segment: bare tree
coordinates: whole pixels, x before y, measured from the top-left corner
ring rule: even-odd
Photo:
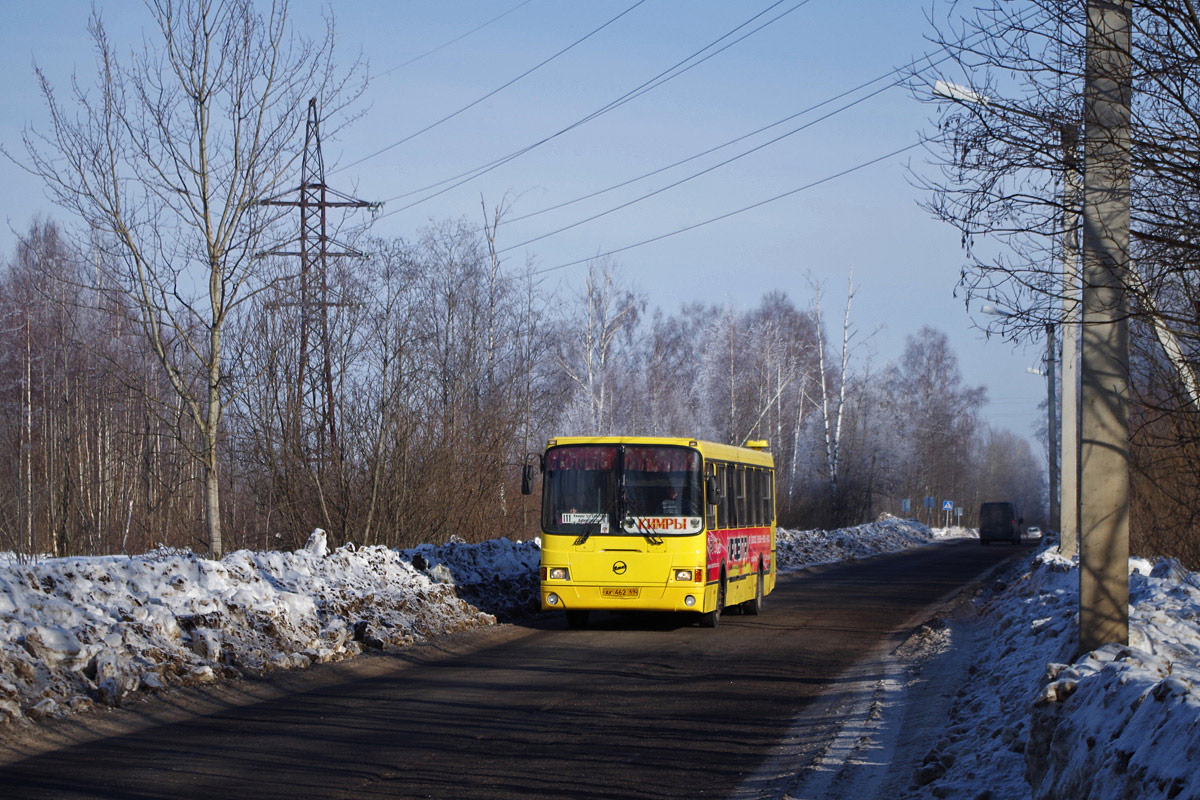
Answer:
[[[978,525],[978,509],[982,502],[1000,500],[1015,501],[1026,522],[1032,524],[1044,518],[1045,508],[1039,501],[1046,491],[1043,468],[1034,454],[1028,439],[1004,430],[985,429],[982,433],[974,466],[974,491],[961,499],[967,500],[963,521],[971,525]],[[963,467],[971,468],[970,462]]]
[[[80,217],[95,247],[102,252],[103,288],[128,297],[142,332],[199,435],[194,455],[202,467],[208,547],[215,557],[223,552],[218,451],[223,413],[238,387],[230,384],[225,357],[225,331],[237,309],[265,285],[254,258],[272,221],[257,204],[283,182],[296,153],[308,97],[319,96],[322,109],[341,109],[361,91],[355,67],[340,75],[333,61],[333,26],[317,41],[293,34],[286,2],[275,3],[262,16],[251,0],[212,3],[201,0],[149,0],[148,8],[160,38],[123,58],[109,39],[98,14],[88,23],[97,56],[96,87],[91,91],[74,83],[70,102],[60,102],[43,72],[36,71],[51,115],[47,132],[27,130],[24,139],[32,171],[44,178],[55,201]]]
[[[897,440],[904,452],[897,461],[902,474],[899,482],[900,496],[914,498],[933,496],[940,499],[959,499],[969,495],[970,476],[960,467],[971,461],[979,428],[978,414],[987,397],[983,387],[968,387],[963,385],[957,359],[944,333],[926,326],[907,338],[904,354],[888,375],[888,414],[898,433]]]
[[[814,305],[817,324],[819,371],[819,378],[830,508],[831,516],[838,518],[841,501],[838,483],[839,478],[841,438],[845,407],[851,341],[854,333],[849,319],[854,292],[852,271],[848,280],[847,298],[842,328],[842,337],[839,368],[835,376],[827,366],[824,333],[824,323],[821,310],[822,292],[819,285],[815,285]],[[836,379],[837,395],[831,402],[832,385]]]
[[[592,433],[598,434],[614,429],[614,384],[616,374],[613,365],[618,357],[617,348],[622,336],[629,337],[636,328],[646,303],[622,284],[615,264],[610,259],[589,262],[585,287],[577,300],[583,314],[563,320],[564,331],[558,356],[560,368],[581,391],[586,408],[586,424]]]
[[[969,260],[960,285],[968,299],[1002,306],[1012,313],[989,321],[988,328],[1015,339],[1039,336],[1047,323],[1057,324],[1083,289],[1064,268],[1079,245],[1078,194],[1071,188],[1081,163],[1085,6],[1048,0],[990,0],[984,3],[951,2],[942,6],[933,37],[956,61],[940,76],[960,85],[933,98],[931,75],[914,74],[914,92],[940,106],[931,149],[938,173],[922,172],[932,212],[960,229]],[[1132,167],[1130,268],[1121,287],[1131,318],[1132,463],[1135,495],[1157,497],[1167,463],[1188,474],[1171,504],[1141,506],[1148,514],[1131,519],[1134,528],[1176,528],[1179,517],[1160,510],[1174,504],[1189,505],[1183,485],[1200,486],[1194,463],[1163,458],[1173,436],[1181,449],[1200,414],[1200,280],[1200,180],[1200,16],[1191,0],[1132,1],[1133,42]]]
[[[0,440],[0,481],[11,482],[6,503],[0,503],[0,533],[14,548],[31,553],[125,552],[169,537],[170,523],[156,525],[152,520],[165,505],[180,502],[174,476],[179,447],[162,445],[166,427],[146,411],[171,393],[127,330],[125,309],[103,305],[84,285],[94,267],[73,248],[52,222],[35,221],[18,245],[16,255],[0,275],[0,425],[13,439]]]

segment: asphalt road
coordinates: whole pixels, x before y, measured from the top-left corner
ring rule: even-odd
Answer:
[[[900,641],[930,605],[1021,549],[961,543],[813,569],[781,580],[761,617],[726,615],[714,631],[672,617],[595,616],[588,630],[570,630],[557,614],[470,638],[469,645],[451,642],[375,659],[368,675],[350,670],[334,679],[317,668],[271,699],[210,710],[198,716],[47,752],[0,766],[0,798],[282,798],[591,798],[772,797],[772,781],[761,776],[764,763],[778,763],[780,742],[789,736],[796,747],[794,722],[821,692],[835,691],[847,668]],[[789,757],[804,760],[803,746]]]

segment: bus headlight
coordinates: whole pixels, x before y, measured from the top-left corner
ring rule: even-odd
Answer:
[[[688,569],[677,569],[675,572],[675,580],[682,582],[690,582],[692,579],[692,571]]]
[[[569,574],[569,569],[565,567],[553,567],[548,570],[548,579],[553,580],[560,580],[565,581],[570,579]]]
[[[695,596],[689,595],[685,597],[684,602],[685,606],[690,608],[695,606],[696,601]]]
[[[546,600],[547,604],[551,606],[556,606],[560,603],[560,599],[557,594],[553,593],[547,594]]]

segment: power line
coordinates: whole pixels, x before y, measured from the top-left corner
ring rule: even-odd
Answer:
[[[669,165],[598,191],[534,212],[505,220],[501,224],[514,223],[579,202],[630,184],[707,155],[804,115],[886,79],[901,75],[899,79],[776,137],[699,171],[613,207],[498,251],[504,254],[603,217],[674,188],[768,147],[897,86],[903,84],[909,71],[915,70],[915,74],[922,74],[952,58],[951,47],[967,46],[970,40],[985,36],[987,32],[975,32],[964,37],[952,46],[948,44],[931,53],[925,53],[903,65],[771,124]],[[915,67],[923,62],[927,62],[919,70]]]
[[[537,216],[585,201],[657,175],[714,153],[798,118],[896,75],[902,75],[901,79],[888,85],[885,89],[903,84],[906,71],[914,68],[922,61],[930,62],[915,73],[921,74],[953,57],[949,52],[935,60],[931,60],[936,53],[927,53],[911,60],[907,63],[840,93],[754,130],[667,165],[567,201],[521,215],[502,219],[499,224],[503,226],[530,219]],[[955,46],[964,46],[968,39],[986,35],[977,32],[959,41]],[[873,93],[838,110],[840,112],[881,92]],[[948,50],[951,45],[945,45],[940,50]],[[827,119],[831,114],[820,119]]]
[[[499,250],[498,255],[520,248],[611,214],[700,177],[779,142],[865,101],[897,85],[889,84],[787,132],[692,174],[621,204],[551,231]]]
[[[895,68],[884,74],[768,125],[683,160],[596,192],[535,212],[507,220],[502,225],[516,222],[581,201],[629,184],[712,153],[811,112],[881,81],[899,74],[901,78],[853,100],[819,117],[697,172],[692,173],[678,180],[613,207],[556,229],[502,249],[499,253],[512,251],[611,214],[688,182],[779,142],[864,102],[905,82],[904,73],[923,60],[930,63],[917,72],[922,73],[953,57],[948,53],[936,60],[931,60],[934,54],[927,53],[903,66]]]
[[[649,91],[700,64],[801,7],[811,0],[802,0],[773,18],[692,64],[688,63],[782,4],[784,0],[778,0],[722,36],[603,107],[558,132],[514,153],[448,179],[392,198],[409,196],[460,178],[467,178],[432,195],[382,215],[387,216],[403,211],[465,183],[580,125]],[[767,125],[684,159],[589,194],[520,216],[504,220],[501,224],[517,222],[583,201],[636,182],[713,153],[816,110],[898,74],[903,76],[922,62],[929,62],[914,73],[921,74],[951,58],[950,47],[968,46],[971,39],[987,34],[977,31],[952,44],[943,45],[939,50],[911,59],[908,63]],[[880,93],[903,83],[904,77],[838,108],[816,119],[712,166],[610,209],[499,251],[508,252],[623,209],[701,176],[771,145],[874,97]],[[638,247],[700,227],[778,200],[891,157],[919,145],[918,143],[783,194],[694,225],[602,254],[607,255]],[[584,259],[543,270],[551,271],[583,263]],[[935,58],[940,51],[947,51],[945,55]]]
[[[675,64],[614,100],[556,132],[507,155],[435,183],[388,198],[386,202],[422,193],[450,183],[451,185],[404,206],[382,214],[380,218],[402,212],[460,186],[495,169],[568,132],[575,129],[685,73],[812,1],[801,0],[776,16],[716,50],[698,59],[704,53],[782,4],[786,0],[777,0],[765,9]],[[366,159],[360,159],[356,164]]]
[[[506,225],[524,220],[586,200],[645,179],[706,156],[819,109],[881,81],[900,75],[899,79],[830,113],[726,160],[620,205],[516,245],[505,248],[502,252],[513,250],[602,217],[680,185],[780,141],[836,114],[848,109],[898,85],[902,85],[909,71],[916,69],[915,74],[921,74],[952,58],[950,47],[967,46],[971,39],[987,36],[987,32],[977,32],[966,35],[953,45],[944,45],[937,51],[923,54],[878,76],[774,122],[688,157],[619,183],[540,210],[502,220],[499,224]],[[419,201],[391,211],[381,216],[388,216],[403,211],[483,174],[487,167],[498,166],[503,159],[468,172],[459,174],[456,178],[468,176],[466,180]],[[801,2],[765,24],[769,24],[799,7]],[[639,89],[647,86],[671,70],[667,70],[644,84]],[[780,4],[777,3],[755,16],[760,16]],[[398,196],[403,197],[424,190],[415,190]],[[442,181],[424,188],[435,188],[446,181]],[[929,62],[919,69],[915,67],[923,62]],[[711,44],[697,52],[704,52]],[[636,89],[629,94],[635,94],[640,90]],[[747,34],[760,30],[764,25]],[[722,50],[736,43],[732,42]],[[686,63],[687,59],[675,65]],[[944,53],[935,59],[939,52]]]
[[[515,6],[462,34],[446,42],[409,59],[375,76],[377,78],[384,77],[438,52],[460,41],[522,8],[533,0],[524,0]]]
[[[336,172],[340,172],[384,153],[421,135],[481,103],[538,70],[611,25],[647,1],[648,0],[639,0],[606,22],[539,63],[493,90],[462,107],[393,143],[337,169]]]
[[[927,140],[921,139],[916,142],[848,168],[818,180],[741,208],[676,230],[591,256],[535,271],[531,274],[542,274],[578,265],[595,259],[613,255],[679,235],[713,223],[718,222],[802,192],[894,157],[924,144]]]

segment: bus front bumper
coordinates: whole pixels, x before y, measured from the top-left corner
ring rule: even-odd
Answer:
[[[681,583],[664,586],[602,586],[571,584],[542,585],[540,592],[541,610],[671,611],[687,611],[700,612],[715,605],[716,584]]]

